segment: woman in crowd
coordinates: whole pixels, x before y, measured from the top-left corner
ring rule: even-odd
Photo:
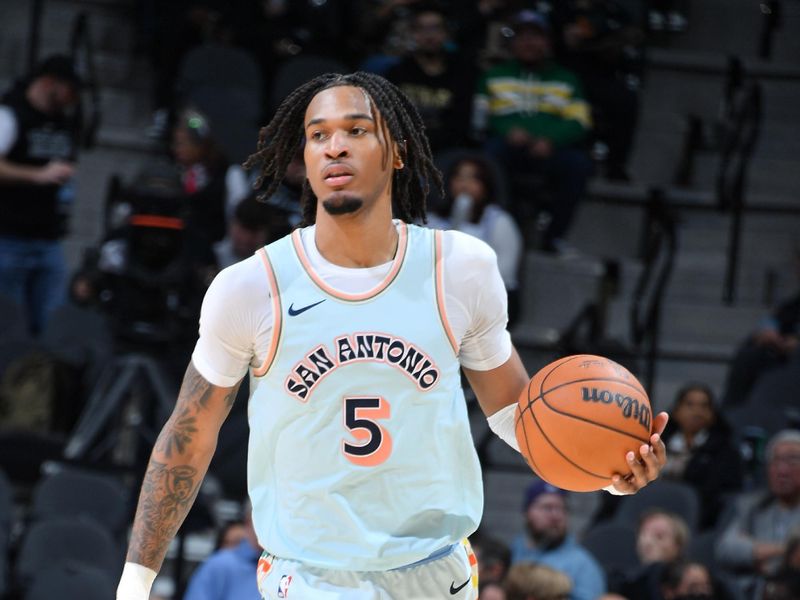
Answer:
[[[664,476],[683,481],[695,488],[700,496],[701,512],[699,525],[701,530],[712,527],[724,505],[725,495],[741,490],[743,473],[740,453],[734,441],[732,429],[724,418],[717,410],[711,389],[703,383],[689,383],[679,391],[671,411],[671,417],[663,436],[670,453],[670,460],[663,472]]]
[[[513,323],[518,314],[519,304],[518,296],[520,263],[523,249],[522,235],[512,216],[499,205],[497,186],[493,169],[488,160],[479,154],[470,154],[457,159],[447,171],[445,179],[445,198],[429,216],[429,226],[445,229],[457,229],[485,241],[497,253],[499,269],[509,295],[509,324]]]

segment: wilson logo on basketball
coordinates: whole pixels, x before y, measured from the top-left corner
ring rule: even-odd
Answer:
[[[649,434],[651,427],[651,410],[644,402],[640,402],[636,399],[632,397],[602,389],[594,388],[582,387],[582,400],[586,402],[591,402],[607,404],[615,404],[621,409],[623,416],[627,419],[636,419]]]

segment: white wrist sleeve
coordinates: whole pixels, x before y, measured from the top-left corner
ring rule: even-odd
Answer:
[[[628,493],[619,491],[615,488],[613,484],[610,484],[609,486],[602,488],[605,491],[613,495],[621,496],[622,495],[629,495]]]
[[[491,430],[499,437],[515,450],[519,453],[520,449],[516,438],[515,427],[515,416],[517,404],[515,403],[505,407],[488,417],[487,421]]]
[[[150,596],[150,592],[152,585],[157,573],[151,569],[139,564],[131,562],[125,562],[124,569],[117,589],[116,600],[148,600]]]

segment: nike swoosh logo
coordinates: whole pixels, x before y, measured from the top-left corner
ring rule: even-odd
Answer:
[[[320,304],[326,300],[324,299],[319,301],[301,308],[295,309],[293,307],[293,303],[289,306],[288,312],[289,316],[296,316]]]
[[[460,585],[456,587],[454,580],[451,584],[450,589],[450,594],[453,595],[457,594],[460,591],[471,581],[471,577],[464,582]]]

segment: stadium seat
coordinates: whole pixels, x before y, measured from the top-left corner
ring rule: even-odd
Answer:
[[[690,485],[680,482],[660,479],[653,482],[633,495],[623,497],[615,514],[614,521],[635,527],[642,513],[650,509],[660,509],[677,514],[685,520],[691,531],[697,530],[700,506],[697,492]]]
[[[202,111],[210,120],[213,137],[220,145],[230,163],[240,163],[255,149],[259,124],[263,116],[263,99],[261,71],[257,63],[248,52],[240,49],[214,44],[204,44],[189,51],[184,58],[179,71],[177,87],[178,94],[184,103]]]
[[[636,534],[633,526],[625,523],[605,521],[594,525],[587,531],[582,540],[582,544],[595,558],[604,570],[610,577],[615,573],[623,573],[631,571],[639,565],[639,561],[636,551]]]
[[[54,311],[43,332],[41,339],[44,346],[62,361],[69,364],[87,368],[90,372],[90,384],[96,379],[105,361],[111,356],[113,344],[112,335],[108,321],[102,314],[92,310],[67,304]]]
[[[320,75],[327,73],[347,73],[351,70],[334,58],[309,54],[302,54],[285,60],[277,69],[272,83],[269,106],[271,114],[290,93],[304,83]]]
[[[24,596],[24,600],[50,600],[57,598],[65,600],[77,599],[84,600],[108,600],[115,597],[116,591],[116,581],[101,570],[90,566],[69,562],[42,569],[32,582]]]
[[[104,528],[92,520],[72,517],[54,519],[33,523],[24,536],[15,565],[15,582],[26,588],[42,570],[44,565],[50,568],[69,562],[95,567],[115,580],[120,576],[124,560],[123,553],[111,536]]]
[[[129,503],[130,496],[127,489],[116,479],[112,477],[73,469],[65,469],[43,478],[34,489],[31,514],[32,520],[41,521],[61,517],[70,518],[75,517],[92,519],[115,536],[122,534],[128,521],[130,508]]]

